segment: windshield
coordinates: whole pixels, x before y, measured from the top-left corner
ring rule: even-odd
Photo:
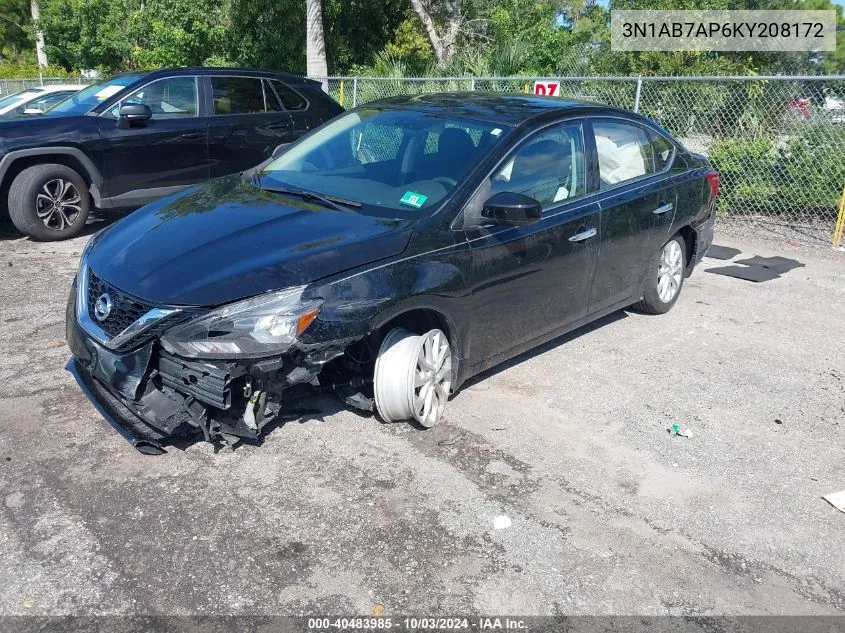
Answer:
[[[396,217],[419,216],[436,206],[504,136],[504,128],[492,124],[411,110],[364,108],[338,117],[286,151],[259,174],[262,186],[300,189],[359,202],[371,211]]]
[[[26,91],[16,93],[12,94],[0,99],[0,109],[1,109],[14,104],[30,96],[35,96],[37,93]]]
[[[58,114],[67,115],[83,114],[89,111],[113,95],[142,78],[145,74],[129,74],[118,76],[97,84],[92,85],[80,91],[46,111],[46,114],[54,115]]]

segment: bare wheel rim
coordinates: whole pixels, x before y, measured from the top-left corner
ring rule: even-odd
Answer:
[[[444,412],[451,384],[451,355],[448,341],[444,333],[439,330],[432,330],[422,337],[422,344],[418,352],[413,381],[413,416],[422,425],[426,427],[432,426],[440,420]]]
[[[386,421],[395,421],[413,419],[426,428],[433,426],[442,419],[451,387],[452,371],[451,352],[447,336],[438,329],[432,330],[423,335],[412,334],[401,328],[396,328],[390,332],[383,342],[376,363],[374,382],[375,399],[379,412]]]
[[[46,182],[36,196],[36,214],[48,229],[60,231],[70,227],[79,219],[81,212],[81,196],[76,186],[70,181],[60,178],[56,178]]]
[[[669,303],[676,297],[681,285],[683,273],[683,252],[679,243],[675,240],[670,240],[662,249],[659,261],[657,280],[657,288],[658,296],[663,303]]]

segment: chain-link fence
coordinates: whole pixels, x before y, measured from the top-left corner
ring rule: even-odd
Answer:
[[[845,75],[840,76],[710,77],[587,77],[541,78],[532,77],[436,78],[335,77],[323,79],[330,94],[347,108],[387,97],[450,91],[485,91],[511,93],[532,93],[535,81],[557,82],[560,97],[598,102],[637,111],[662,124],[691,151],[705,154],[721,174],[719,210],[723,220],[748,221],[767,228],[783,227],[816,241],[829,241],[836,228],[845,224],[845,205],[839,205],[845,191]],[[35,86],[62,83],[91,83],[85,78],[36,78],[32,79],[0,79],[0,97]]]
[[[43,85],[56,85],[71,84],[86,85],[93,82],[93,80],[77,76],[78,77],[52,78],[46,78],[0,79],[0,98],[29,89]]]
[[[328,92],[346,108],[387,97],[449,91],[489,91],[511,93],[532,93],[535,80],[558,82],[560,97],[598,102],[638,111],[663,125],[691,151],[705,154],[721,174],[719,210],[724,220],[750,221],[768,228],[783,226],[815,241],[830,242],[838,216],[845,183],[845,76],[777,77],[606,77],[548,78],[520,77],[488,78],[427,78],[333,77],[326,79]]]

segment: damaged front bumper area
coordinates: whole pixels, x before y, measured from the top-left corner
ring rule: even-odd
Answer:
[[[318,345],[297,344],[283,355],[269,358],[234,360],[199,360],[182,358],[163,349],[157,339],[133,350],[120,353],[107,349],[89,336],[79,325],[75,316],[75,292],[71,291],[66,316],[66,335],[73,356],[66,367],[98,411],[130,444],[143,453],[154,454],[165,452],[165,446],[187,444],[200,438],[213,443],[233,445],[244,439],[257,439],[266,426],[279,419],[283,403],[298,391],[294,388],[312,383],[330,361],[342,356],[349,342],[344,340]]]

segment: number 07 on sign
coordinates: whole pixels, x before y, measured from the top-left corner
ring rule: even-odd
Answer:
[[[555,96],[559,96],[559,89],[560,85],[559,82],[539,81],[534,81],[534,95]]]

